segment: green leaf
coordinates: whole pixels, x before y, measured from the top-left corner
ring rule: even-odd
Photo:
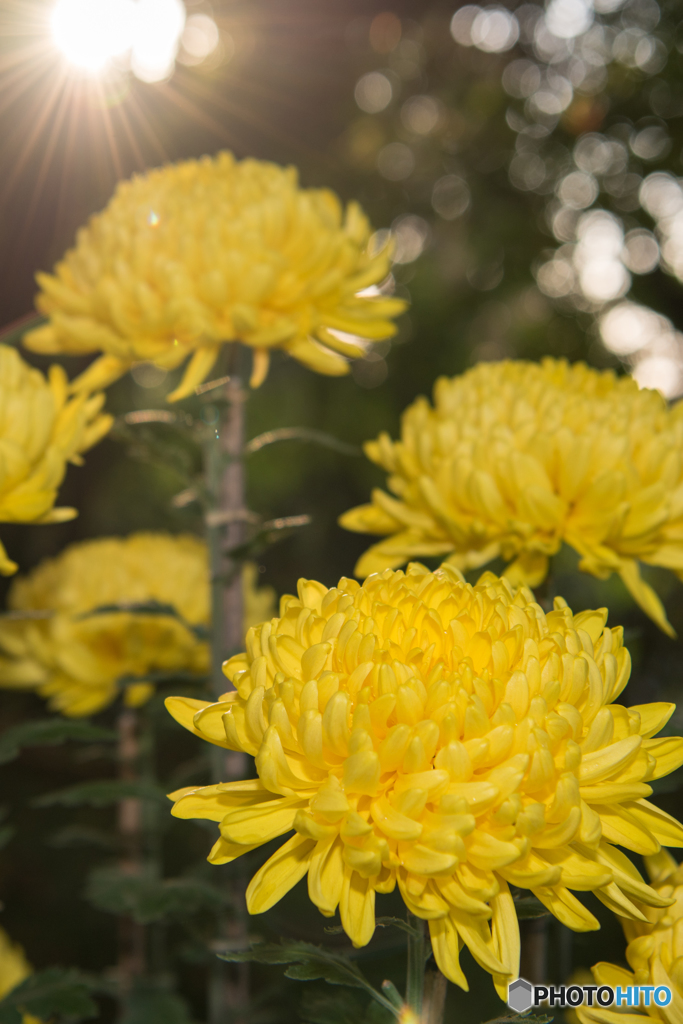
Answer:
[[[76,1021],[97,1016],[98,1008],[90,996],[91,984],[76,971],[57,968],[49,968],[31,975],[9,993],[0,1003],[0,1024],[22,1024],[23,1015],[28,1014],[46,1020],[53,1018],[67,1018],[71,1021]]]
[[[15,827],[8,825],[0,827],[0,849],[4,848],[12,839],[16,831]]]
[[[97,868],[90,874],[84,896],[97,908],[116,915],[127,914],[143,925],[168,916],[181,917],[191,915],[204,908],[220,908],[226,905],[228,898],[210,884],[200,880],[191,878],[159,879],[148,874],[136,875],[127,874],[114,867]]]
[[[383,1007],[375,1002],[371,1002],[367,1007],[364,1017],[362,1018],[363,1024],[393,1024],[395,1017],[394,1013],[390,1013]]]
[[[387,999],[372,986],[355,963],[345,956],[305,942],[291,941],[280,944],[268,943],[253,945],[250,950],[220,953],[220,958],[230,962],[255,962],[267,964],[289,964],[284,976],[301,981],[323,980],[330,984],[363,989],[377,1002],[391,1013],[394,1017],[398,1017],[398,1012]]]
[[[296,440],[316,444],[349,456],[358,457],[362,456],[362,450],[358,447],[339,440],[335,437],[317,429],[302,427],[292,427],[274,429],[263,433],[254,438],[247,443],[244,450],[246,455],[251,455],[269,445],[278,442]]]
[[[26,722],[8,729],[0,737],[0,764],[8,762],[17,757],[24,746],[56,745],[69,740],[76,740],[82,742],[92,742],[113,741],[117,740],[117,732],[92,725],[88,722],[71,720],[55,717],[55,718]]]
[[[363,1019],[364,1007],[352,992],[339,992],[332,995],[328,992],[322,991],[304,992],[301,1014],[303,1024],[358,1024]]]
[[[62,806],[71,807],[86,805],[97,807],[109,806],[127,798],[139,798],[167,803],[167,798],[163,789],[150,783],[139,781],[109,780],[95,780],[45,794],[33,801],[33,806],[40,807]]]
[[[283,517],[267,521],[261,524],[254,534],[244,543],[229,549],[224,553],[234,561],[239,562],[257,557],[269,547],[287,538],[297,529],[310,525],[312,520],[309,515],[303,514],[295,516]]]
[[[190,1024],[191,1017],[187,1004],[178,995],[162,985],[146,979],[140,979],[135,984],[125,1001],[119,1024]]]
[[[120,613],[149,616],[170,617],[180,622],[188,631],[192,633],[200,640],[208,640],[210,633],[209,627],[199,624],[193,624],[187,621],[173,605],[152,600],[145,602],[128,602],[116,604],[110,604],[99,606],[79,616],[79,620],[86,619],[102,615]]]
[[[514,906],[519,920],[540,918],[550,916],[549,912],[546,908],[536,897],[530,896],[514,896]]]
[[[69,848],[96,847],[101,849],[112,850],[118,849],[121,843],[121,839],[118,835],[109,833],[99,829],[83,825],[69,825],[60,829],[47,838],[47,846],[60,849]]]
[[[138,410],[118,419],[108,436],[127,445],[128,455],[135,460],[158,467],[166,474],[170,473],[186,487],[195,484],[201,465],[200,433],[196,430],[193,418],[184,413],[167,410]]]

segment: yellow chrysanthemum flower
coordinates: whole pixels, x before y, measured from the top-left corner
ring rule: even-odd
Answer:
[[[668,1006],[658,1006],[650,996],[650,1006],[645,1006],[643,998],[640,1007],[614,1006],[610,1009],[584,1006],[576,1011],[583,1024],[647,1024],[653,1020],[669,1024],[683,1024],[683,869],[667,851],[663,850],[645,861],[654,889],[672,905],[662,908],[642,906],[644,920],[622,920],[628,944],[625,956],[633,971],[608,963],[599,963],[591,970],[598,985],[621,986],[622,990],[629,985],[646,986],[666,986],[671,989],[672,999]]]
[[[482,363],[459,377],[436,381],[433,407],[421,397],[403,413],[401,440],[393,443],[385,432],[364,447],[368,456],[387,471],[390,495],[377,488],[370,503],[348,511],[339,519],[342,526],[353,531],[391,535],[363,554],[354,571],[360,576],[396,567],[415,557],[444,556],[460,570],[474,569],[499,556],[512,563],[505,572],[514,584],[539,585],[547,575],[549,558],[566,542],[581,555],[580,568],[602,579],[617,571],[637,603],[666,633],[672,633],[658,595],[640,576],[639,561],[683,573],[683,403],[670,411],[659,392],[638,389],[634,380],[548,358],[539,365],[526,362]]]
[[[2,999],[32,973],[32,969],[26,958],[24,951],[21,946],[13,942],[4,930],[0,927],[0,999]]]
[[[255,755],[258,779],[181,790],[173,794],[175,816],[219,821],[221,834],[208,859],[219,865],[292,830],[296,833],[257,871],[246,892],[250,913],[265,912],[307,874],[310,899],[328,917],[339,907],[342,924],[356,946],[366,945],[375,930],[375,895],[398,887],[409,910],[428,921],[437,963],[447,978],[467,988],[457,955],[463,943],[492,976],[503,999],[519,968],[519,931],[509,884],[531,889],[558,919],[574,930],[595,930],[599,922],[570,891],[592,891],[618,914],[644,919],[633,899],[659,907],[669,903],[642,880],[629,859],[615,845],[646,854],[656,854],[662,844],[683,846],[683,827],[645,799],[653,792],[647,783],[683,763],[683,739],[652,739],[672,714],[673,704],[650,704],[628,709],[613,703],[629,679],[630,660],[619,628],[605,628],[606,609],[573,614],[560,597],[547,615],[529,593],[487,572],[473,588],[449,565],[433,573],[414,564],[406,572],[387,570],[360,583],[344,578],[335,589],[301,579],[297,597],[282,598],[280,616],[248,631],[247,652],[229,660],[224,671],[237,688],[213,704],[179,697],[166,701],[172,716],[198,736],[229,749]]]
[[[33,968],[29,963],[21,946],[13,942],[4,930],[0,927],[0,999],[4,999],[8,994],[29,976],[33,973]],[[23,1024],[41,1024],[39,1019],[31,1015],[23,1014],[22,1019]]]
[[[226,151],[216,156],[163,167],[121,183],[109,205],[78,233],[76,245],[57,266],[54,275],[39,274],[38,309],[49,316],[49,324],[26,334],[25,343],[39,353],[103,353],[74,386],[85,390],[107,386],[137,361],[149,360],[164,368],[175,368],[192,355],[180,387],[169,397],[173,400],[189,395],[209,374],[224,343],[236,340],[254,348],[253,386],[265,379],[271,349],[278,347],[319,373],[338,376],[348,372],[347,356],[361,356],[365,350],[346,334],[379,341],[396,333],[391,319],[405,308],[403,300],[361,293],[387,276],[390,265],[390,247],[374,253],[370,246],[371,228],[358,204],[351,202],[345,212],[339,199],[329,190],[299,188],[296,170],[254,160],[237,161]]]
[[[62,522],[78,514],[71,508],[54,508],[57,491],[63,479],[68,461],[79,465],[81,454],[101,439],[111,426],[112,418],[100,412],[104,401],[104,395],[89,397],[82,395],[68,400],[68,381],[61,366],[51,366],[47,381],[42,373],[26,364],[13,348],[0,344],[0,522],[21,523]],[[8,557],[0,542],[0,575],[10,575],[19,568]]]
[[[125,539],[109,538],[76,543],[13,583],[9,597],[10,608],[17,612],[50,612],[51,617],[0,622],[0,687],[30,688],[49,698],[52,707],[69,716],[84,716],[103,709],[125,687],[124,697],[129,706],[143,704],[153,693],[153,683],[143,681],[150,674],[183,671],[202,674],[209,670],[209,645],[197,637],[192,627],[208,627],[210,620],[209,562],[204,542],[190,535],[139,533]],[[272,588],[255,588],[256,567],[246,566],[243,577],[247,626],[273,611]],[[172,605],[184,621],[170,615],[118,612],[89,615],[96,608],[130,603],[149,604]]]

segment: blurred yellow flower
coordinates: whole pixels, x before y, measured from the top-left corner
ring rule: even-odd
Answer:
[[[32,973],[32,968],[27,960],[23,949],[12,941],[4,929],[0,928],[0,999],[2,999]]]
[[[4,930],[0,927],[0,1000],[5,998],[9,993],[33,973],[33,969],[27,960],[24,951],[21,946],[13,942]],[[28,1014],[22,1014],[22,1024],[41,1024],[39,1018]]]
[[[364,355],[361,339],[380,340],[396,333],[392,319],[406,307],[402,300],[364,292],[385,278],[390,268],[390,247],[372,251],[370,223],[354,201],[344,210],[338,196],[326,189],[300,189],[295,169],[255,160],[236,161],[228,151],[214,157],[165,166],[121,183],[109,205],[78,233],[76,245],[56,267],[54,275],[39,274],[38,309],[49,316],[49,323],[25,335],[27,347],[43,353],[103,353],[74,384],[80,390],[105,387],[138,361],[152,361],[160,367],[175,368],[192,356],[180,385],[170,397],[172,401],[188,395],[208,376],[224,343],[236,340],[254,348],[253,386],[265,379],[271,349],[278,347],[319,373],[339,376],[349,371],[348,357]]]
[[[654,855],[662,844],[683,846],[683,826],[648,802],[651,781],[683,763],[683,739],[652,739],[674,710],[671,704],[651,704],[629,709],[612,703],[629,680],[630,660],[619,628],[605,628],[606,609],[573,614],[561,597],[546,615],[529,592],[487,572],[473,588],[449,565],[432,573],[414,564],[406,572],[386,570],[363,583],[343,578],[335,589],[301,579],[297,597],[282,597],[280,616],[248,631],[247,652],[228,660],[224,670],[237,689],[211,703],[179,697],[166,700],[170,713],[195,735],[221,746],[255,755],[258,778],[175,792],[174,816],[219,821],[220,836],[208,859],[220,865],[294,829],[294,833],[254,876],[246,892],[250,913],[265,912],[307,874],[309,897],[325,916],[340,910],[342,925],[356,946],[366,945],[375,929],[375,894],[399,889],[409,910],[428,921],[437,964],[449,979],[467,989],[457,955],[463,942],[493,978],[502,999],[519,969],[519,930],[509,884],[531,889],[560,921],[576,931],[598,929],[598,921],[569,890],[590,891],[618,914],[645,919],[633,900],[662,907],[669,902],[647,885],[617,846]]]
[[[71,508],[54,508],[57,491],[63,479],[68,461],[79,465],[81,454],[101,439],[111,426],[112,418],[100,412],[105,398],[101,394],[90,397],[83,395],[68,400],[68,382],[62,367],[52,365],[46,380],[42,373],[26,364],[13,348],[0,344],[0,522],[24,523],[62,522],[78,514]],[[0,542],[0,575],[11,575],[18,566],[11,561]]]
[[[514,584],[539,585],[547,575],[549,559],[565,542],[579,552],[581,569],[603,579],[617,571],[637,603],[666,633],[673,633],[656,592],[641,578],[639,562],[665,567],[683,576],[683,404],[670,411],[659,392],[639,390],[634,380],[548,358],[539,365],[525,362],[482,363],[460,376],[436,381],[433,406],[420,397],[403,414],[401,440],[393,443],[385,432],[364,447],[368,456],[387,471],[389,493],[373,490],[372,503],[352,509],[340,517],[341,526],[353,531],[391,535],[361,556],[355,571],[360,577],[400,565],[418,556],[449,556],[448,561],[465,572],[500,556],[510,563],[505,573]]]
[[[662,850],[656,855],[646,858],[645,863],[652,882],[652,887],[673,905],[662,908],[642,905],[644,920],[622,920],[628,944],[626,958],[633,971],[608,963],[599,963],[591,969],[597,985],[619,986],[666,986],[671,989],[672,999],[668,1006],[658,1006],[650,997],[650,1005],[646,1007],[643,999],[640,1006],[605,1009],[597,1006],[578,1008],[577,1013],[583,1024],[629,1024],[645,1023],[653,1019],[670,1024],[680,1024],[683,1019],[683,966],[681,940],[683,933],[683,870],[667,851]]]
[[[204,542],[190,535],[139,533],[125,539],[111,538],[76,543],[13,583],[9,597],[10,608],[16,612],[48,612],[50,617],[0,621],[0,687],[30,688],[49,698],[52,707],[71,717],[95,713],[114,700],[123,687],[125,703],[136,706],[145,702],[153,693],[153,684],[145,679],[157,673],[187,672],[204,675],[209,667],[208,644],[193,632],[193,627],[209,628],[210,612],[208,559]],[[255,589],[256,567],[246,566],[243,575],[247,626],[272,612],[273,594],[270,588]],[[114,611],[89,615],[99,607],[154,603],[173,607],[179,615]]]

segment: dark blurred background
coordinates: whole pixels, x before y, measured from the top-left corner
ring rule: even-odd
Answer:
[[[50,35],[51,2],[4,0],[0,4],[0,323],[7,324],[32,311],[35,271],[49,268],[73,241],[78,226],[106,204],[118,180],[158,164],[230,148],[235,154],[297,165],[304,186],[326,186],[361,202],[376,229],[396,236],[392,287],[412,303],[395,339],[380,344],[342,380],[322,378],[277,354],[267,381],[249,401],[248,436],[279,426],[314,426],[356,446],[384,429],[396,434],[402,409],[442,374],[456,374],[479,360],[559,356],[625,372],[674,400],[683,392],[683,186],[683,21],[677,0],[569,0],[489,6],[337,0],[185,0],[187,22],[173,66],[158,74],[121,64],[100,78],[69,69]],[[34,810],[29,801],[44,790],[112,770],[97,749],[30,751],[3,772],[2,801],[19,832],[0,859],[1,921],[38,966],[59,962],[98,971],[114,960],[112,920],[82,902],[83,872],[91,852],[53,844],[66,812]],[[262,555],[262,579],[283,594],[303,575],[331,584],[351,570],[368,541],[335,525],[338,514],[363,501],[383,477],[364,459],[290,441],[253,454],[249,462],[249,501],[264,516],[310,513],[313,523]],[[78,520],[53,527],[2,527],[2,541],[24,570],[77,539],[143,529],[198,530],[192,511],[174,508],[170,500],[183,486],[170,461],[140,462],[119,440],[107,439],[88,455],[84,468],[70,468],[59,502],[79,508]],[[680,642],[666,639],[633,605],[619,580],[602,582],[577,574],[574,557],[562,552],[554,567],[554,586],[575,609],[608,604],[611,624],[624,623],[635,666],[625,702],[677,698],[683,664]],[[550,976],[603,959],[624,960],[618,923],[598,910],[606,931],[575,938],[569,955],[556,927],[550,938]],[[113,413],[160,406],[175,377],[142,366],[108,390],[108,406]],[[321,941],[321,920],[298,890],[255,927]],[[501,1012],[491,986],[466,956],[475,995],[450,994],[462,1021],[480,1021]],[[683,588],[670,574],[650,572],[676,630],[683,632]],[[197,750],[170,722],[160,756],[161,774]],[[38,698],[2,694],[0,718],[7,725],[42,712]],[[208,850],[209,836],[193,825],[175,823],[178,860]],[[203,1013],[197,956],[188,946],[183,986],[198,1020]],[[392,974],[384,934],[367,961],[369,973]],[[656,799],[673,814],[683,811],[674,776]],[[291,1007],[270,1020],[299,1020],[290,982]],[[70,375],[83,368],[83,361],[65,359]]]

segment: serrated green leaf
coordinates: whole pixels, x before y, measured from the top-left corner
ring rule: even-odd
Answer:
[[[187,1005],[183,999],[167,988],[150,980],[141,980],[137,981],[124,1003],[120,1024],[190,1024],[191,1016]]]
[[[26,722],[8,729],[0,737],[0,764],[5,763],[17,757],[24,746],[56,745],[69,740],[76,740],[82,742],[93,742],[116,741],[118,736],[115,731],[92,725],[88,722],[56,718]]]
[[[86,899],[99,909],[115,914],[127,914],[143,925],[169,916],[180,917],[193,914],[203,908],[220,908],[226,905],[228,898],[207,882],[190,878],[161,879],[148,875],[129,875],[114,867],[96,868],[89,876],[85,891]]]
[[[230,951],[220,954],[220,958],[229,962],[255,962],[267,964],[290,964],[285,973],[287,977],[300,981],[323,980],[330,984],[363,989],[377,1002],[397,1018],[399,1013],[386,998],[372,986],[362,973],[357,964],[344,955],[302,941],[292,941],[279,944],[273,943],[254,944],[249,950],[239,951]]]
[[[91,984],[76,971],[57,968],[49,968],[31,975],[4,997],[0,1004],[0,1024],[22,1024],[22,1019],[25,1013],[45,1021],[51,1018],[67,1018],[71,1021],[77,1021],[96,1016],[99,1010],[90,995]]]
[[[285,971],[285,976],[295,980],[307,981],[324,980],[330,984],[346,986],[350,984],[348,972],[334,964],[323,962],[318,963],[307,962],[290,965]]]
[[[150,783],[139,781],[109,780],[98,780],[84,783],[42,795],[33,801],[33,806],[40,807],[62,806],[71,807],[86,805],[97,807],[109,806],[127,798],[137,798],[145,800],[154,800],[167,804],[167,796],[161,788]]]

